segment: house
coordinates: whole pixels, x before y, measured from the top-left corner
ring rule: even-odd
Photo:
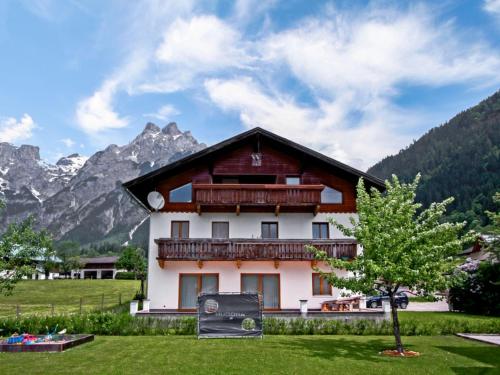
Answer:
[[[359,250],[355,240],[345,237],[327,221],[331,218],[349,226],[349,218],[356,215],[356,184],[361,176],[368,186],[383,189],[383,181],[261,128],[255,128],[125,183],[124,187],[141,206],[150,213],[148,281],[148,297],[151,311],[190,312],[196,308],[197,296],[199,292],[258,292],[263,294],[264,311],[299,310],[300,300],[308,300],[309,309],[320,309],[321,302],[339,297],[340,289],[329,286],[314,270],[315,266],[327,271],[326,265],[315,261],[313,255],[304,248],[309,243],[326,251],[329,255],[349,259],[354,258]],[[335,270],[340,276],[346,271]]]
[[[485,234],[481,234],[476,240],[472,246],[466,249],[460,254],[468,259],[476,261],[482,261],[490,259],[492,254],[489,252],[488,247],[490,245],[498,238],[493,235]]]
[[[59,257],[52,255],[48,259],[42,256],[38,257],[32,259],[35,270],[31,277],[32,280],[52,280],[60,276],[59,269],[59,265],[63,262]],[[50,268],[46,270],[48,261],[50,264]]]
[[[80,258],[80,262],[82,266],[80,269],[71,271],[71,278],[99,279],[114,279],[118,271],[116,267],[116,264],[118,260],[118,256],[106,256],[104,257],[84,258]]]

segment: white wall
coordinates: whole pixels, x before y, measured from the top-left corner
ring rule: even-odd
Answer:
[[[333,213],[320,213],[315,216],[311,213],[283,213],[276,217],[273,213],[242,213],[238,216],[234,213],[203,213],[201,216],[195,213],[179,213],[155,213],[151,214],[150,234],[152,235],[152,239],[157,238],[170,238],[171,220],[182,220],[190,222],[189,232],[189,238],[211,238],[213,221],[229,221],[229,236],[232,238],[261,238],[261,221],[274,221],[279,223],[279,238],[284,239],[308,239],[312,238],[312,222],[326,222],[330,216],[340,223],[345,225],[349,225],[349,217],[357,215],[355,214]],[[330,225],[330,238],[335,239],[345,238],[339,230]]]
[[[219,273],[219,292],[240,292],[241,273],[280,273],[280,297],[282,309],[299,309],[299,299],[308,299],[308,308],[319,309],[322,301],[338,298],[340,292],[337,288],[333,288],[333,295],[323,296],[312,296],[312,271],[310,262],[304,261],[281,261],[277,270],[272,261],[254,261],[242,262],[239,270],[234,261],[207,261],[203,263],[203,268],[199,269],[195,261],[186,261],[166,262],[166,269],[161,269],[155,260],[150,266],[150,283],[148,287],[148,297],[151,301],[151,309],[178,309],[179,273]],[[326,267],[320,265],[323,270],[328,271]],[[342,275],[341,271],[337,271],[337,275]]]
[[[312,296],[312,271],[310,261],[281,261],[277,270],[272,261],[242,261],[240,270],[236,266],[236,262],[232,261],[221,262],[215,261],[205,261],[201,270],[195,262],[187,261],[166,262],[166,269],[160,269],[157,260],[157,246],[153,239],[170,238],[171,220],[186,220],[190,222],[189,238],[211,238],[212,221],[229,221],[230,238],[260,238],[262,221],[277,221],[279,225],[279,239],[312,239],[312,222],[326,222],[331,217],[345,225],[349,225],[349,218],[357,214],[330,213],[320,213],[315,216],[310,213],[282,213],[277,217],[272,213],[242,213],[238,216],[234,213],[203,213],[201,216],[195,213],[151,213],[150,230],[148,283],[148,297],[151,301],[151,309],[178,309],[179,273],[219,273],[219,292],[240,292],[240,283],[241,273],[280,273],[281,309],[299,309],[299,299],[307,299],[309,308],[320,308],[321,301],[335,299],[340,295],[337,288],[333,288],[333,296]],[[339,230],[330,225],[330,239],[336,239],[345,238]],[[327,267],[320,265],[323,270],[328,271]],[[342,271],[335,270],[338,275]]]

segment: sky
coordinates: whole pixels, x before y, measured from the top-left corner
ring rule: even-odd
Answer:
[[[175,120],[181,130],[190,130],[199,141],[210,145],[258,125],[363,170],[390,154],[396,153],[429,130],[492,94],[500,88],[500,0],[403,1],[305,1],[289,0],[183,1],[1,0],[0,5],[0,142],[39,145],[42,158],[52,163],[62,156],[77,153],[88,156],[112,143],[121,145],[131,141],[150,121],[162,126]]]

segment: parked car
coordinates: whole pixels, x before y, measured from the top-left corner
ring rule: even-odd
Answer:
[[[381,307],[382,305],[382,301],[385,300],[389,301],[389,297],[386,293],[374,296],[368,296],[366,302],[366,306],[370,308],[374,308]],[[396,295],[396,301],[398,308],[405,309],[407,308],[409,301],[408,296],[403,292],[398,292]]]

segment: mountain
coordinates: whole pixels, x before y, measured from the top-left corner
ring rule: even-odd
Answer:
[[[0,217],[0,228],[5,228],[8,223],[25,218],[30,214],[34,215],[39,226],[48,228],[56,240],[72,240],[84,244],[106,241],[120,243],[131,240],[141,242],[146,238],[147,222],[147,213],[135,204],[122,188],[122,183],[206,147],[194,138],[189,131],[181,132],[175,123],[170,123],[162,129],[149,122],[140,134],[128,144],[123,146],[111,145],[88,158],[75,154],[62,158],[53,165],[41,161],[38,147],[27,145],[16,147],[7,143],[0,143],[0,192],[6,202],[6,208]]]
[[[421,183],[416,198],[425,205],[453,196],[455,200],[449,208],[449,219],[461,221],[467,220],[471,228],[477,228],[487,225],[487,219],[484,210],[496,210],[491,197],[496,191],[500,191],[500,90],[493,95],[475,106],[457,115],[446,123],[431,130],[408,147],[395,155],[387,157],[369,169],[369,173],[384,179],[394,174],[406,181],[412,180],[419,171],[422,175]]]

